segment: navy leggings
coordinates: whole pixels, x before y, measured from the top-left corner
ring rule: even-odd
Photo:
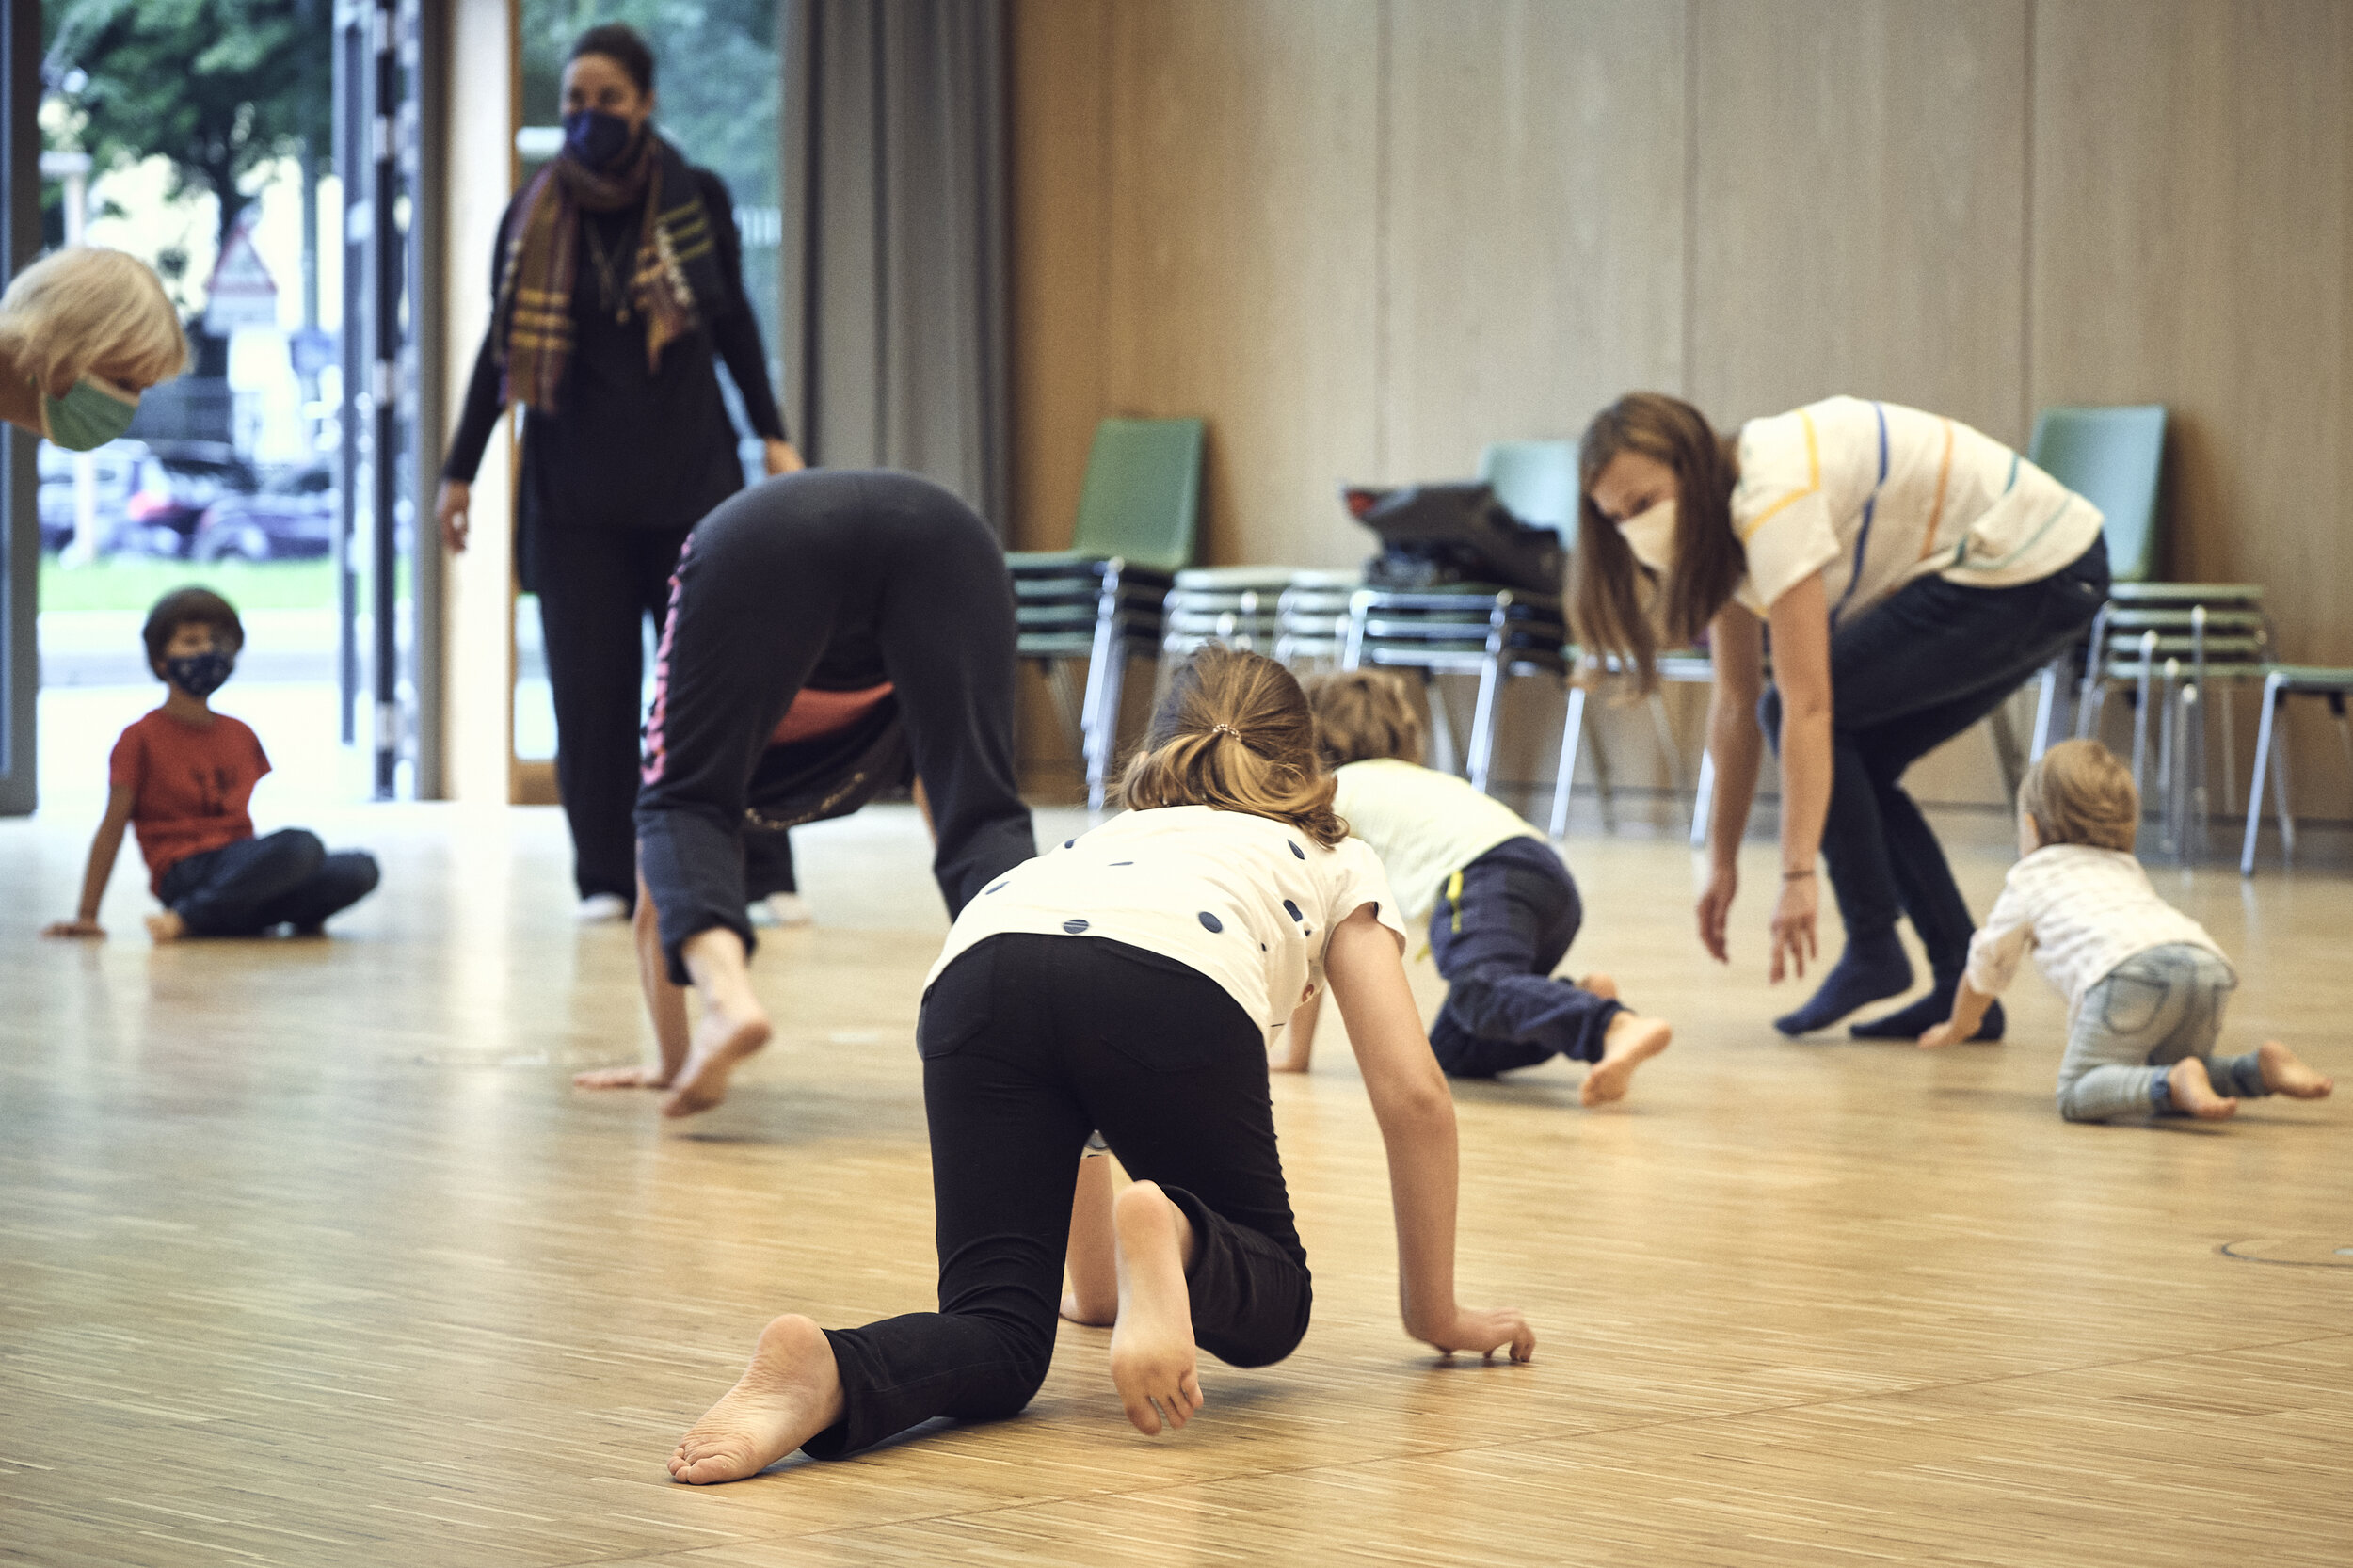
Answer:
[[[1601,1060],[1606,1026],[1624,1008],[1566,980],[1549,978],[1580,929],[1582,903],[1561,858],[1544,840],[1521,836],[1490,850],[1461,870],[1460,892],[1442,895],[1428,928],[1433,957],[1451,988],[1429,1033],[1433,1052],[1449,1077],[1485,1078],[1562,1055],[1588,1063]]]
[[[289,828],[187,856],[168,866],[158,883],[158,897],[183,920],[191,935],[201,936],[251,936],[284,923],[306,935],[376,888],[380,874],[373,856],[356,851],[328,853],[315,835],[300,828]]]

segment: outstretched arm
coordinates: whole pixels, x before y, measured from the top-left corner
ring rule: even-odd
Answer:
[[[136,792],[131,786],[118,784],[111,787],[106,809],[93,839],[88,860],[80,902],[75,920],[50,923],[41,934],[55,937],[103,937],[105,934],[96,918],[136,800]]]
[[[1398,938],[1364,904],[1332,932],[1324,965],[1362,1072],[1385,1146],[1399,1241],[1401,1301],[1407,1333],[1445,1352],[1474,1351],[1485,1355],[1507,1346],[1515,1362],[1531,1358],[1535,1336],[1518,1311],[1464,1309],[1454,1298],[1454,1261],[1458,1176],[1456,1128],[1450,1094],[1427,1043],[1403,969]]]

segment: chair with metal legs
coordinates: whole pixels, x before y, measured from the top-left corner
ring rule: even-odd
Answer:
[[[2274,664],[2266,669],[2255,761],[2239,867],[2242,876],[2253,876],[2265,781],[2272,787],[2284,862],[2294,854],[2294,827],[2289,800],[2285,748],[2276,719],[2288,696],[2319,696],[2327,701],[2346,757],[2348,772],[2353,774],[2353,717],[2348,717],[2347,697],[2353,695],[2353,668]]]

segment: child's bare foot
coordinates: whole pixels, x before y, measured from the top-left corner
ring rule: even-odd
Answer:
[[[741,1062],[765,1046],[773,1031],[764,1011],[746,996],[730,1003],[715,997],[706,1003],[692,1038],[688,1059],[662,1108],[663,1115],[677,1119],[713,1108],[724,1100],[731,1072]]]
[[[762,1331],[749,1367],[729,1392],[714,1404],[682,1439],[667,1464],[674,1480],[694,1484],[723,1482],[755,1475],[840,1420],[844,1406],[838,1366],[828,1341],[813,1320],[795,1314],[775,1318]]]
[[[173,942],[183,938],[188,934],[184,920],[174,910],[167,909],[158,914],[147,917],[145,923],[152,940],[159,944]]]
[[[2239,1105],[2237,1098],[2217,1095],[2214,1090],[2203,1061],[2196,1057],[2186,1057],[2173,1064],[2168,1074],[2169,1088],[2174,1109],[2198,1119],[2223,1120],[2233,1115]]]
[[[2276,1041],[2266,1041],[2258,1048],[2259,1063],[2264,1083],[2274,1092],[2299,1098],[2321,1098],[2329,1096],[2333,1088],[2333,1080],[2318,1073],[2300,1061],[2289,1048]]]
[[[1621,1099],[1627,1092],[1633,1072],[1641,1063],[1664,1050],[1672,1039],[1672,1026],[1666,1020],[1623,1012],[1612,1017],[1605,1031],[1604,1058],[1590,1069],[1580,1091],[1580,1104],[1590,1107]]]
[[[585,1070],[575,1074],[572,1080],[574,1086],[592,1089],[632,1088],[668,1088],[672,1081],[671,1076],[658,1065],[635,1064]]]
[[[1604,971],[1595,971],[1576,982],[1581,988],[1606,1000],[1620,1000],[1621,991],[1613,977]]]
[[[1128,1418],[1142,1432],[1159,1434],[1165,1421],[1180,1429],[1202,1405],[1185,1272],[1192,1233],[1189,1222],[1154,1182],[1139,1180],[1121,1192],[1112,1205],[1117,1249],[1118,1311],[1110,1352],[1111,1372]]]

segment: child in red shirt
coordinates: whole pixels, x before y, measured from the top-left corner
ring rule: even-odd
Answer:
[[[127,824],[135,828],[155,894],[167,907],[146,922],[157,942],[190,936],[260,936],[281,924],[308,936],[377,886],[377,862],[364,852],[328,853],[314,834],[295,827],[256,839],[248,808],[251,792],[271,765],[250,727],[209,709],[208,696],[228,679],[243,642],[242,623],[225,598],[192,586],[168,594],[154,606],[142,632],[152,668],[168,688],[166,703],[127,728],[112,751],[108,807],[92,843],[77,918],[44,929],[52,936],[104,936],[96,916]]]

